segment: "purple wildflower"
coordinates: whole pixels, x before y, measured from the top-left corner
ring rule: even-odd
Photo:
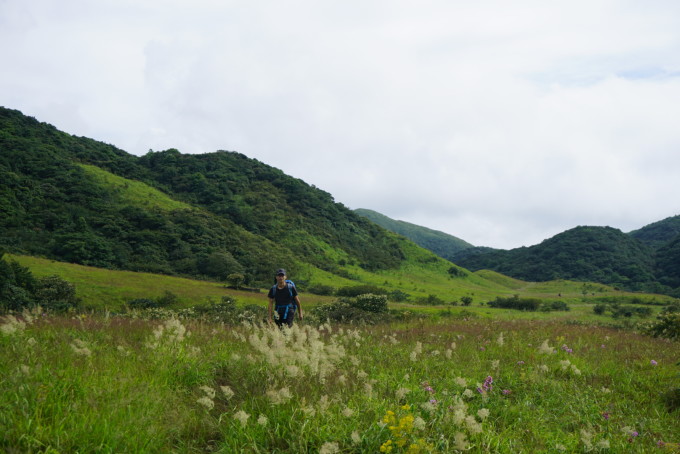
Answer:
[[[507,389],[503,389],[505,390],[502,390],[502,392],[504,395],[508,395],[511,394],[511,391]]]
[[[657,361],[653,360],[651,360],[650,363],[652,366],[656,366],[658,364]]]
[[[610,416],[611,415],[607,412],[603,412],[602,415],[605,420],[609,420]]]

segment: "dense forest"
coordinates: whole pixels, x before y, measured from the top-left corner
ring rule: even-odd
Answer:
[[[640,229],[641,235],[647,235],[648,241],[642,241],[634,236],[610,227],[592,227],[580,226],[561,233],[534,246],[507,250],[478,251],[467,250],[453,259],[455,263],[471,270],[490,269],[520,279],[532,281],[546,281],[559,278],[613,284],[625,289],[674,294],[680,294],[680,236],[676,235],[671,241],[659,241],[658,236]],[[668,231],[657,224],[654,229],[667,235]],[[674,223],[676,218],[669,218],[668,223]],[[661,245],[655,249],[652,245]]]
[[[110,145],[85,138],[72,136],[13,110],[0,107],[0,246],[7,251],[102,267],[222,279],[230,273],[243,273],[250,282],[269,282],[273,270],[285,263],[293,272],[304,263],[339,274],[345,264],[355,264],[371,270],[392,268],[400,265],[404,255],[392,234],[334,201],[328,193],[286,175],[281,171],[238,153],[222,151],[200,155],[183,154],[176,150],[152,152],[138,158]]]

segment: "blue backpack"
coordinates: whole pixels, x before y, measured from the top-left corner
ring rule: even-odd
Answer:
[[[289,308],[295,310],[295,306],[294,302],[290,302],[287,306],[276,306],[277,312],[280,307],[286,307],[285,312],[283,316],[284,321],[288,316]],[[295,285],[293,281],[286,279],[286,285],[288,289],[291,299],[293,298],[293,288],[295,288]],[[275,283],[272,288],[272,295],[275,297],[278,287]]]

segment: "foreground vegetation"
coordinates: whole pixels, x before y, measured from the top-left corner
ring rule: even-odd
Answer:
[[[419,321],[362,327],[300,324],[285,332],[262,324],[225,325],[172,318],[163,320],[82,315],[65,317],[26,313],[20,317],[5,316],[0,323],[0,409],[0,450],[7,452],[358,452],[498,452],[505,453],[570,452],[656,452],[660,448],[677,448],[680,436],[677,344],[624,331],[560,322],[471,320]]]

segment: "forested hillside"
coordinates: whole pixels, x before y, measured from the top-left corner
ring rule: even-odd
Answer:
[[[451,261],[456,254],[466,249],[473,248],[474,246],[461,239],[443,232],[434,230],[403,221],[395,220],[375,211],[367,209],[355,209],[356,213],[389,230],[404,236],[420,246],[433,252],[441,257]]]
[[[609,227],[576,227],[553,237],[537,245],[510,250],[501,250],[456,258],[456,263],[471,270],[490,269],[520,279],[536,281],[545,281],[559,278],[607,283],[635,290],[650,290],[670,293],[676,286],[678,273],[677,264],[678,253],[675,248],[663,248],[656,252],[640,241],[616,229]]]
[[[200,155],[182,154],[176,150],[149,153],[142,157],[133,156],[113,146],[67,134],[14,110],[0,108],[0,246],[9,251],[95,266],[201,277],[221,278],[230,273],[242,273],[252,282],[269,282],[272,270],[284,263],[293,271],[304,264],[341,274],[345,265],[356,265],[372,270],[399,267],[404,253],[391,234],[333,200],[329,194],[262,163],[237,153],[222,151]]]

